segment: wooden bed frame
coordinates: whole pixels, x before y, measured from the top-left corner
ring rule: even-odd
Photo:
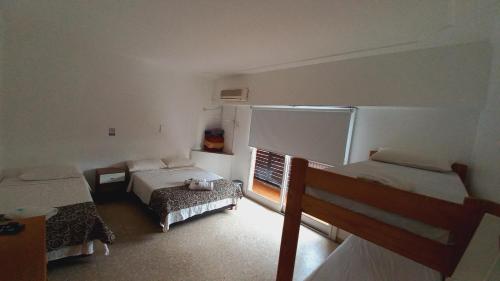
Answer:
[[[276,280],[285,281],[292,281],[302,212],[307,213],[319,219],[327,222],[360,237],[440,272],[445,276],[451,276],[460,260],[484,214],[488,212],[500,217],[500,205],[480,199],[466,198],[463,204],[459,204],[394,188],[377,183],[336,174],[332,172],[308,167],[308,161],[299,157],[292,160],[290,181],[281,244],[277,276]],[[397,227],[306,194],[305,187],[318,189],[418,221],[433,226],[448,230],[452,241],[446,244],[420,236],[404,229]],[[464,182],[468,166],[462,164],[454,164],[453,169]]]

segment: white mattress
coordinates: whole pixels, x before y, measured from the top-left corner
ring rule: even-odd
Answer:
[[[441,281],[441,274],[436,271],[358,237],[351,235],[334,251],[320,267],[306,279],[310,281],[324,281],[328,280],[337,281],[382,281],[393,280],[398,281],[402,280],[409,281]],[[332,168],[333,172],[347,176],[354,177],[361,175],[371,175],[382,178],[385,182],[413,192],[457,203],[462,203],[467,194],[466,190],[459,177],[454,173],[440,173],[373,161],[365,161],[344,166]],[[399,226],[415,233],[432,239],[445,240],[448,232],[427,225],[340,197],[307,188],[306,193],[315,196],[320,196],[326,200],[344,207],[380,220],[390,224]]]
[[[0,214],[9,213],[18,208],[35,207],[58,207],[80,203],[93,201],[90,192],[90,188],[87,182],[83,177],[73,178],[36,181],[25,181],[18,178],[5,178],[0,184]],[[47,259],[50,261],[66,257],[92,254],[94,249],[92,242],[85,244],[66,247],[56,250],[47,253]]]
[[[192,178],[205,179],[210,181],[223,178],[214,173],[195,167],[185,167],[187,168],[167,169],[162,169],[147,171],[136,172],[132,173],[131,179],[127,191],[135,193],[145,205],[149,205],[151,195],[155,189],[172,187],[176,187],[184,185],[184,181]],[[169,225],[203,213],[209,211],[214,210],[231,205],[236,205],[238,200],[234,198],[229,198],[221,200],[199,205],[171,212],[160,223],[164,231],[169,230]]]
[[[141,200],[145,204],[149,205],[151,195],[155,189],[172,187],[176,187],[184,185],[184,181],[191,178],[206,179],[210,181],[223,178],[213,173],[197,167],[184,167],[186,168],[166,169],[162,169],[136,172],[132,173],[130,182],[127,191],[133,191]]]
[[[89,185],[83,177],[75,178],[35,181],[26,181],[16,178],[5,178],[0,184],[0,213],[8,213],[16,208],[36,206],[37,207],[57,207],[86,202],[92,202]]]
[[[356,236],[351,235],[338,247],[334,251],[321,266],[312,273],[306,280],[309,281],[406,281],[440,281],[441,277],[440,273],[406,258],[392,252]]]
[[[453,173],[441,173],[374,161],[366,161],[328,169],[336,173],[354,178],[361,176],[379,179],[384,182],[399,188],[416,193],[433,197],[461,204],[467,195],[467,191],[457,174]],[[330,202],[340,206],[368,216],[392,225],[400,227],[424,237],[445,242],[448,237],[448,232],[444,230],[376,208],[317,189],[307,188],[306,193]]]

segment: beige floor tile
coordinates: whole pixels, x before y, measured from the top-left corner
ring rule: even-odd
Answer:
[[[117,236],[116,242],[110,246],[111,256],[104,256],[103,246],[96,242],[96,253],[90,257],[72,259],[49,263],[49,281],[68,280],[104,280],[108,281],[133,280],[275,280],[283,219],[284,217],[244,198],[236,211],[226,210],[173,225],[167,233],[162,233],[157,221],[140,203],[134,200],[98,204],[99,213]],[[296,280],[301,280],[321,264],[331,251],[335,248],[336,244],[308,228],[301,228],[295,273]]]

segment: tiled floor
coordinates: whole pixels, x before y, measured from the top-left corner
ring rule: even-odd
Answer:
[[[108,281],[125,280],[275,280],[283,216],[266,209],[248,199],[243,199],[236,211],[227,210],[175,225],[171,227],[169,233],[162,233],[156,221],[135,201],[126,201],[98,204],[99,212],[118,237],[116,241],[110,248],[111,256],[103,256],[102,244],[97,245],[97,253],[92,256],[66,259],[49,263],[49,281],[66,280],[104,280]],[[337,244],[302,226],[295,270],[295,280],[302,280],[323,261]]]

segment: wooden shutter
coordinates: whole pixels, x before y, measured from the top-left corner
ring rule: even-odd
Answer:
[[[257,149],[254,176],[258,179],[278,187],[281,187],[283,178],[285,160],[285,156],[280,154],[275,153],[263,150]]]

